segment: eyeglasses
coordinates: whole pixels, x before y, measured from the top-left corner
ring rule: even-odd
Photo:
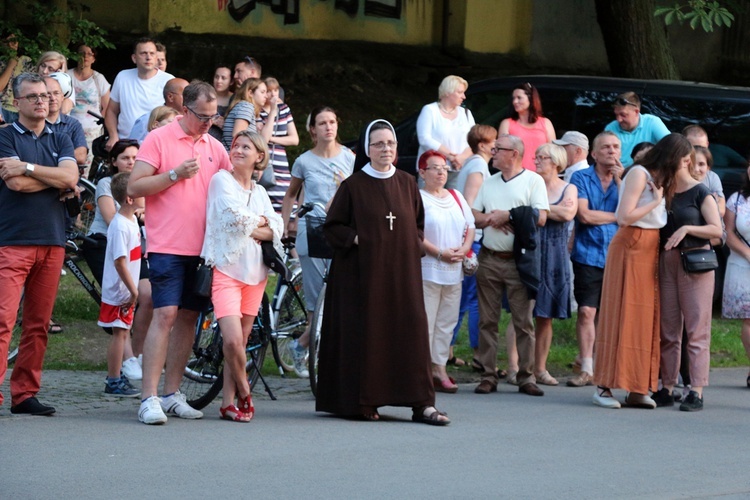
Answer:
[[[46,93],[40,94],[29,94],[25,96],[19,97],[17,99],[25,99],[31,103],[44,102],[48,102],[50,99],[50,94]]]
[[[622,106],[630,105],[636,107],[638,107],[638,105],[624,98],[620,97],[615,99],[615,105]]]
[[[200,122],[205,123],[219,119],[222,115],[217,114],[209,116],[202,115],[197,113],[189,107],[185,106],[185,108],[195,115],[195,116]]]
[[[534,160],[538,162],[547,161],[551,160],[551,156],[541,156],[539,155],[534,157]]]
[[[395,149],[397,146],[397,141],[389,141],[385,142],[381,141],[381,142],[374,143],[370,143],[369,146],[375,149],[379,150],[383,150],[387,147],[391,149]]]
[[[449,167],[445,166],[446,167],[426,167],[425,170],[433,171],[437,173],[446,173],[450,170]]]
[[[58,98],[62,97],[63,93],[60,91],[50,91],[49,94],[51,96],[57,97]]]
[[[491,149],[491,153],[494,154],[498,152],[499,151],[516,151],[516,150],[511,148],[497,147],[492,147]]]

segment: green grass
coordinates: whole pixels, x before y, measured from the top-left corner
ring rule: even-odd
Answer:
[[[106,349],[109,338],[96,324],[98,306],[73,276],[69,273],[62,277],[53,317],[64,326],[64,333],[50,336],[45,363],[46,369],[106,370]],[[712,329],[712,367],[734,367],[749,365],[740,338],[741,320],[714,319]],[[553,339],[548,364],[549,371],[557,377],[571,373],[567,365],[573,361],[578,351],[575,332],[575,317],[568,320],[553,320]],[[472,352],[469,346],[467,326],[465,318],[454,354],[467,361],[471,360]],[[507,367],[504,334],[510,314],[502,313],[499,328],[501,338],[499,345],[498,366]],[[271,375],[279,373],[269,348],[264,366],[264,374]],[[266,290],[270,300],[276,283],[276,276],[270,276]],[[467,366],[456,371],[470,373],[471,369]],[[81,268],[89,275],[87,266],[81,261]]]

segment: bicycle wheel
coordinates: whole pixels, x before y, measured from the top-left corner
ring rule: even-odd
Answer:
[[[199,314],[191,357],[189,359],[183,375],[180,391],[185,394],[188,404],[197,409],[201,409],[208,405],[216,396],[221,389],[220,383],[216,388],[216,383],[223,380],[221,375],[223,360],[222,342],[219,327],[212,310]]]
[[[292,372],[294,368],[292,353],[290,349],[292,340],[298,338],[303,334],[307,325],[307,313],[305,305],[302,275],[299,271],[294,274],[290,285],[286,285],[281,299],[275,327],[275,331],[279,357],[282,368],[287,372]]]
[[[13,327],[10,342],[8,349],[8,366],[14,363],[18,354],[18,346],[19,346],[22,329],[23,303],[23,294],[19,304],[16,321]]]
[[[308,362],[309,378],[311,390],[315,397],[317,394],[318,356],[319,352],[320,338],[325,302],[326,283],[324,283],[319,295],[312,320],[312,324],[310,332]]]
[[[78,185],[81,190],[80,197],[81,211],[77,225],[83,235],[88,235],[90,228],[95,216],[96,208],[96,196],[95,198],[96,186],[86,179],[79,179]]]

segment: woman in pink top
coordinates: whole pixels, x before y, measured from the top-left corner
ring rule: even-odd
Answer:
[[[551,121],[543,116],[541,103],[538,90],[529,83],[523,83],[515,87],[512,94],[512,109],[510,118],[505,119],[499,124],[498,134],[509,134],[519,137],[524,143],[524,152],[522,164],[525,169],[536,171],[534,160],[535,151],[542,145],[556,139],[555,131]]]

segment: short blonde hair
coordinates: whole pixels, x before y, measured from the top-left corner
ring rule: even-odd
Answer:
[[[545,143],[537,148],[536,155],[549,155],[552,162],[556,167],[558,172],[559,173],[563,172],[567,166],[567,152],[563,147],[552,143]]]
[[[42,63],[53,60],[61,63],[61,68],[57,71],[62,72],[68,72],[67,61],[64,55],[58,52],[54,51],[47,51],[42,54],[37,62],[36,66],[37,70]]]
[[[251,131],[248,128],[236,134],[232,141],[232,147],[241,136],[247,138],[254,146],[257,151],[262,154],[262,158],[260,162],[256,164],[254,170],[259,171],[265,170],[269,163],[269,153],[267,144],[264,138],[259,133]]]
[[[177,111],[172,108],[168,106],[159,106],[154,108],[150,114],[148,121],[147,128],[149,132],[157,128],[157,123],[171,116],[174,117],[178,115]]]
[[[449,75],[443,79],[440,85],[438,90],[439,96],[439,100],[451,93],[457,90],[460,85],[462,85],[465,87],[464,91],[468,89],[468,82],[464,79],[458,76],[454,75]]]

